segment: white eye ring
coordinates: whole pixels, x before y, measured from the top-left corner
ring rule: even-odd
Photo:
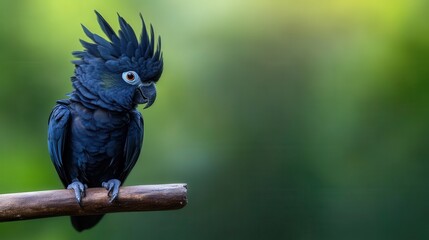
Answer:
[[[127,71],[122,73],[122,78],[125,82],[129,84],[134,85],[140,82],[140,78],[138,74],[136,72],[132,71]]]

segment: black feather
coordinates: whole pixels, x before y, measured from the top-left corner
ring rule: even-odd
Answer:
[[[158,42],[156,51],[153,57],[154,61],[155,60],[159,59],[160,55],[161,47],[161,38],[159,35],[158,40]]]
[[[149,44],[149,40],[147,30],[142,14],[140,12],[140,16],[142,23],[142,31],[140,41],[140,48],[142,56],[145,56],[146,49],[148,48]]]
[[[157,44],[155,42],[155,34],[153,26],[150,24],[150,35],[141,13],[140,16],[142,23],[142,30],[139,41],[132,27],[118,13],[118,18],[120,29],[117,35],[107,21],[96,10],[97,20],[102,30],[109,40],[107,40],[100,36],[91,32],[89,29],[82,25],[83,30],[85,34],[93,43],[82,40],[80,42],[86,51],[79,51],[72,53],[76,57],[84,61],[73,61],[77,65],[86,64],[88,60],[95,57],[105,61],[117,61],[118,65],[110,63],[110,66],[123,66],[121,67],[114,67],[118,72],[136,64],[143,69],[140,70],[147,77],[160,76],[162,72],[163,60],[161,46],[161,37],[158,35]]]
[[[81,25],[81,26],[83,30],[87,37],[88,36],[91,40],[95,41],[93,35],[93,33],[87,28],[82,24]]]
[[[119,40],[116,34],[112,28],[102,16],[95,10],[94,10],[97,16],[97,20],[101,28],[108,38],[113,42],[115,42],[115,40]]]
[[[111,52],[111,49],[103,46],[98,46],[97,48],[99,52],[101,57],[106,60],[114,60],[115,58],[114,53]]]
[[[138,42],[134,31],[130,25],[126,22],[124,18],[122,18],[118,13],[118,18],[122,32],[124,33],[124,39],[120,39],[123,40],[124,40],[128,42],[131,42],[134,48],[137,48],[138,46]]]
[[[98,57],[100,56],[97,48],[97,44],[93,44],[80,39],[80,41],[82,45],[88,52],[90,54],[93,56]]]
[[[154,48],[155,41],[154,38],[155,38],[154,35],[154,30],[152,24],[150,24],[151,34],[151,38],[149,46],[150,51],[149,49],[150,58],[151,57],[153,56]]]

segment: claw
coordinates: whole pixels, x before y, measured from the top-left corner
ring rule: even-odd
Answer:
[[[85,198],[85,191],[87,187],[88,186],[83,184],[79,181],[77,180],[68,185],[67,189],[72,189],[74,190],[76,199],[79,205],[81,205],[81,201],[84,196]]]
[[[106,188],[108,191],[108,196],[110,196],[110,203],[114,202],[117,198],[119,194],[119,188],[121,185],[121,181],[120,181],[116,179],[112,179],[110,180],[102,183],[102,187]]]

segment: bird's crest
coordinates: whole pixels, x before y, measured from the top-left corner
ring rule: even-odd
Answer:
[[[104,60],[106,66],[112,71],[119,72],[132,67],[136,67],[140,69],[145,78],[154,81],[158,81],[163,69],[163,58],[161,50],[161,38],[159,35],[157,45],[155,50],[155,35],[152,25],[150,25],[150,36],[149,36],[142,14],[140,16],[142,23],[142,32],[140,37],[140,41],[138,41],[135,33],[131,26],[118,14],[120,29],[117,35],[112,28],[102,16],[95,10],[98,22],[102,30],[110,41],[107,40],[96,34],[92,33],[89,29],[82,25],[83,30],[88,37],[94,42],[92,43],[83,40],[79,40],[86,51],[76,51],[72,54],[81,59],[72,62],[78,66],[87,63],[87,59],[98,58]]]

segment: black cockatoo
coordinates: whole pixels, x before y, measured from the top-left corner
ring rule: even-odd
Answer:
[[[143,119],[141,113],[136,110],[137,104],[145,104],[146,109],[154,103],[156,96],[155,84],[159,79],[163,70],[163,59],[161,51],[161,40],[159,36],[155,49],[155,35],[151,25],[149,37],[143,18],[140,14],[143,26],[139,42],[132,27],[118,14],[120,29],[117,35],[101,15],[95,11],[99,23],[108,40],[90,32],[86,27],[82,25],[84,32],[93,42],[80,41],[85,49],[72,54],[79,59],[74,61],[75,67],[74,75],[71,79],[74,90],[69,95],[68,99],[59,100],[50,114],[48,128],[48,147],[51,159],[64,186],[68,189],[73,189],[79,205],[88,187],[103,187],[107,189],[106,195],[112,203],[118,196],[119,188],[125,180],[134,166],[139,156],[143,140]],[[78,232],[93,227],[104,215],[96,216],[71,217],[72,224]]]

